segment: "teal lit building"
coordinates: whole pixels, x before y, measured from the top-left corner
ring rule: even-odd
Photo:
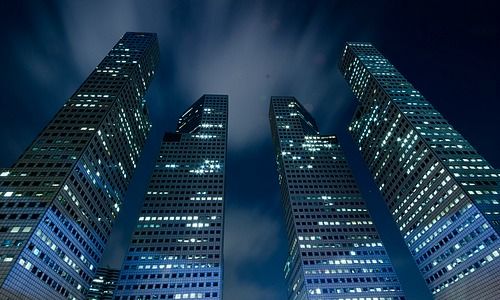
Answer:
[[[368,43],[347,43],[343,51],[339,67],[348,84],[359,102],[349,129],[362,154],[415,261],[430,290],[436,299],[497,299],[500,292],[500,171],[493,168],[397,70],[375,47]]]
[[[272,97],[269,114],[274,145],[288,240],[288,259],[284,268],[289,300],[377,299],[382,300],[403,300],[405,297],[394,269],[370,216],[336,136],[332,135],[321,135],[314,119],[294,97]]]

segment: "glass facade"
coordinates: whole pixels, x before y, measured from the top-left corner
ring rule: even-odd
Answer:
[[[11,168],[0,171],[0,299],[83,299],[93,278],[124,196],[150,128],[144,95],[152,79],[159,57],[158,41],[154,33],[126,33],[111,50]]]
[[[314,120],[298,101],[292,97],[271,97],[270,118],[273,139],[275,147],[278,173],[288,237],[289,257],[284,268],[289,300],[336,299],[352,300],[371,299],[385,300],[392,299],[405,299],[396,274],[369,214],[347,162],[335,136],[320,135]]]
[[[228,97],[224,95],[204,95],[189,108],[180,118],[175,133],[166,133],[152,174],[142,210],[132,237],[128,253],[123,264],[118,285],[114,295],[116,300],[171,299],[222,299],[224,198],[227,128]]]
[[[109,300],[113,299],[113,295],[119,275],[120,270],[108,268],[98,268],[96,272],[95,276],[92,282],[86,299],[89,300]]]
[[[402,235],[431,291],[436,299],[497,299],[500,291],[500,241],[498,233],[500,228],[500,171],[493,168],[399,72],[375,47],[368,43],[348,43],[343,52],[340,64],[341,71],[359,102],[349,129],[357,144],[399,228]]]

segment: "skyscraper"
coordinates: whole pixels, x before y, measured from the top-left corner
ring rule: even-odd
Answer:
[[[21,298],[38,299],[82,299],[89,287],[99,262],[131,177],[146,139],[150,126],[144,95],[152,79],[159,57],[159,49],[156,34],[146,33],[126,33],[93,71],[11,168],[0,170],[0,298],[15,299]]]
[[[189,108],[180,118],[175,133],[166,133],[152,174],[142,210],[132,237],[128,253],[123,264],[117,289],[114,294],[116,299],[222,299],[224,200],[227,129],[228,97],[224,95],[204,95]]]
[[[341,71],[359,101],[355,114],[349,129],[355,140],[423,276],[436,299],[497,299],[500,291],[500,240],[498,234],[500,227],[500,171],[493,168],[399,72],[370,43],[347,43],[340,64]]]
[[[109,268],[102,267],[97,269],[94,279],[93,279],[88,293],[87,294],[87,300],[109,300],[113,299],[113,293],[116,287],[117,281],[119,277],[120,270]]]
[[[288,300],[333,299],[405,299],[398,279],[356,184],[350,169],[335,136],[319,134],[315,121],[299,102],[294,97],[272,97],[269,113],[277,163],[288,237],[289,257],[285,267],[285,275],[288,287]]]

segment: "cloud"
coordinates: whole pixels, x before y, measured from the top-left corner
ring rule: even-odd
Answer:
[[[277,237],[279,230],[278,220],[275,219],[261,211],[241,208],[227,208],[225,228],[225,261],[229,264],[239,264],[245,262],[261,261],[269,258],[276,249],[277,241]]]
[[[270,95],[294,95],[314,109],[320,108],[322,102],[327,101],[337,107],[345,106],[351,99],[344,97],[331,97],[342,88],[343,81],[339,75],[335,64],[344,41],[342,37],[354,29],[347,26],[349,19],[341,10],[320,5],[304,8],[309,10],[307,20],[294,20],[294,12],[282,3],[271,4],[264,2],[235,4],[231,1],[190,2],[150,1],[148,5],[132,0],[102,1],[98,4],[81,1],[60,2],[52,12],[40,5],[38,13],[34,15],[41,25],[38,34],[44,55],[33,52],[32,56],[21,53],[34,78],[39,78],[45,87],[56,86],[61,83],[71,83],[70,89],[88,75],[113,44],[126,31],[152,31],[158,33],[162,55],[159,73],[147,96],[150,108],[154,108],[153,117],[156,125],[165,127],[165,111],[170,110],[182,111],[204,93],[224,93],[230,96],[229,145],[231,150],[240,150],[260,142],[268,136],[268,110]],[[54,67],[62,55],[73,72],[70,77]],[[32,41],[27,41],[21,48],[29,50],[32,46]]]
[[[65,32],[65,36],[69,43],[70,50],[74,57],[74,61],[81,76],[85,78],[97,64],[106,54],[112,46],[124,33],[124,28],[128,28],[125,31],[132,31],[140,26],[136,17],[136,13],[134,1],[125,0],[118,3],[111,1],[101,1],[99,6],[92,2],[80,1],[61,2],[60,9],[63,20]]]
[[[278,221],[260,210],[254,209],[232,208],[228,208],[226,213],[225,232],[224,260],[225,272],[224,294],[227,299],[237,299],[241,300],[252,299],[258,299],[262,300],[271,299],[276,299],[277,292],[273,289],[254,279],[245,278],[246,269],[257,266],[264,269],[277,249],[278,242],[280,238],[280,227]]]
[[[168,108],[167,100],[177,108],[182,105],[182,110],[205,93],[222,93],[230,95],[229,148],[238,150],[260,142],[268,136],[268,110],[270,95],[294,95],[315,107],[335,90],[341,81],[334,64],[343,43],[341,38],[349,28],[341,25],[345,17],[338,13],[339,25],[329,29],[329,36],[322,31],[332,16],[321,8],[311,11],[308,25],[301,29],[295,29],[296,25],[285,10],[273,10],[265,4],[235,6],[231,1],[217,1],[208,3],[182,4],[175,2],[155,2],[151,5],[144,5],[132,0],[118,2],[104,1],[97,7],[84,2],[66,2],[61,7],[66,37],[77,67],[82,77],[86,76],[113,43],[126,31],[151,31],[158,32],[161,46],[163,71],[168,75],[162,77],[164,81],[154,83],[162,89],[154,88],[147,96],[151,107]],[[181,99],[172,99],[172,92],[166,88],[176,90]],[[337,97],[336,106],[345,103],[345,97]]]
[[[311,25],[303,32],[297,35],[282,35],[276,30],[284,24],[280,19],[286,17],[269,16],[257,6],[247,10],[230,25],[235,28],[222,35],[211,36],[217,30],[209,27],[219,25],[210,23],[208,19],[217,18],[224,19],[224,15],[216,16],[205,14],[192,32],[195,37],[180,41],[177,63],[179,72],[179,84],[191,93],[189,98],[195,98],[202,93],[211,92],[227,93],[230,97],[230,134],[229,141],[230,147],[237,150],[258,143],[267,136],[269,130],[267,117],[270,96],[287,94],[302,97],[307,103],[318,103],[331,91],[337,71],[331,72],[326,70],[327,57],[332,50],[329,39],[324,39],[317,26],[323,21],[322,17],[312,18]],[[194,44],[196,49],[190,50]]]

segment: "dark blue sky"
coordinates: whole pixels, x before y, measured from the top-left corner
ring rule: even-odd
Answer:
[[[151,113],[153,129],[103,262],[119,268],[138,213],[163,132],[174,129],[179,114],[203,93],[224,93],[229,95],[230,109],[225,255],[225,299],[285,299],[285,286],[282,269],[287,251],[274,157],[267,114],[270,95],[294,95],[307,107],[316,119],[322,133],[334,133],[338,135],[368,203],[369,208],[400,277],[409,299],[429,299],[429,295],[356,148],[346,130],[356,103],[336,66],[345,41],[371,41],[496,168],[500,167],[498,123],[500,107],[498,94],[499,72],[499,8],[494,2],[478,1],[467,5],[457,1],[426,4],[421,1],[224,1],[67,1],[63,2],[19,1],[2,1],[0,5],[0,21],[2,69],[0,80],[1,105],[0,114],[0,167],[9,167],[125,31],[150,31],[159,33],[161,65],[146,97]]]

